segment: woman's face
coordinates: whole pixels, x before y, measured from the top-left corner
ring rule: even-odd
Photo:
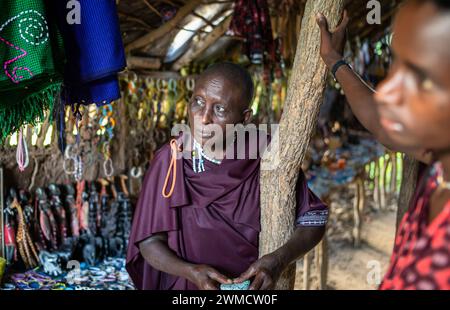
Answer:
[[[376,100],[378,104],[378,110],[382,125],[388,133],[391,139],[405,148],[417,148],[431,150],[437,153],[450,151],[450,12],[440,12],[433,4],[410,3],[401,9],[395,21],[393,31],[394,33],[392,47],[394,55],[394,60],[389,75],[377,88]]]
[[[215,135],[214,129],[219,129],[223,135],[223,139],[225,139],[226,129],[226,124],[232,124],[245,123],[250,115],[244,102],[242,102],[242,90],[237,89],[232,83],[225,78],[219,75],[213,76],[201,76],[197,81],[188,109],[189,122],[191,127],[191,133],[199,143],[203,144]]]

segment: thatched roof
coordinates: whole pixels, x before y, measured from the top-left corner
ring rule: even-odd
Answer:
[[[129,67],[134,69],[167,70],[176,71],[193,61],[200,61],[209,57],[219,55],[231,47],[238,47],[240,40],[226,34],[233,10],[233,1],[227,0],[117,0],[123,38],[128,57]],[[291,51],[286,51],[285,57],[292,57],[295,50],[296,38],[298,31],[305,0],[268,0],[272,18],[272,22],[275,35],[285,36],[287,42],[291,47]],[[349,29],[349,37],[377,37],[391,24],[393,16],[401,0],[380,0],[382,11],[382,25],[370,25],[366,24],[367,6],[368,0],[348,0],[347,9],[351,18],[351,23]],[[292,23],[292,27],[285,26]]]

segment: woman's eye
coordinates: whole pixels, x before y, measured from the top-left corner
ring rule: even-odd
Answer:
[[[194,104],[198,106],[202,106],[204,105],[203,101],[199,98],[195,98],[194,100]]]
[[[432,90],[434,87],[434,83],[431,79],[427,78],[426,78],[421,81],[420,86],[423,90],[428,91]]]
[[[224,113],[225,111],[224,107],[222,106],[216,106],[216,111],[219,113]]]

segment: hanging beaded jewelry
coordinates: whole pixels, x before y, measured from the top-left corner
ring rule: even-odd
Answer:
[[[218,165],[221,164],[221,161],[212,158],[206,155],[201,146],[198,142],[194,139],[192,155],[193,165],[193,169],[195,173],[205,172],[204,163],[204,159],[205,159],[213,163]]]

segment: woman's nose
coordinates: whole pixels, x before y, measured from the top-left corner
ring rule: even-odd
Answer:
[[[401,70],[397,70],[391,74],[383,81],[379,85],[376,90],[375,97],[376,101],[381,104],[390,105],[399,105],[402,103],[403,99],[404,83],[405,77]]]
[[[205,107],[202,114],[202,124],[205,125],[210,124],[212,121],[212,109]]]

